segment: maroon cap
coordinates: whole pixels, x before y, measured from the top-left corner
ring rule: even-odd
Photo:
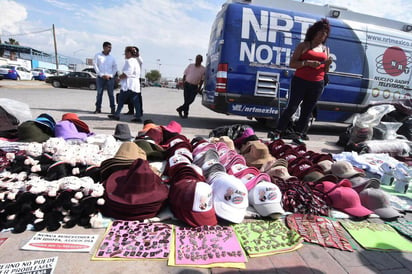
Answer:
[[[213,191],[211,186],[204,182],[193,179],[181,179],[181,180],[171,185],[169,196],[169,202],[171,209],[175,217],[194,227],[205,225],[213,226],[217,224],[217,219],[213,204]]]
[[[105,184],[105,192],[104,197],[106,201],[102,208],[102,213],[109,217],[128,220],[142,220],[156,216],[156,215],[164,204],[168,196],[168,187],[161,183],[161,178],[153,172],[147,160],[137,159],[128,170],[123,170],[117,171],[110,175]]]
[[[372,211],[361,205],[361,201],[359,195],[356,191],[352,189],[352,183],[347,179],[343,179],[337,184],[332,182],[324,181],[320,184],[316,185],[316,188],[325,193],[328,197],[327,203],[334,208],[342,211],[353,216],[362,217],[372,214]]]

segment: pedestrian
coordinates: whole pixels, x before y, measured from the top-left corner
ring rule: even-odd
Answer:
[[[304,144],[303,139],[307,131],[310,118],[318,100],[322,94],[325,84],[325,77],[332,62],[328,49],[325,44],[330,32],[330,25],[326,18],[316,22],[308,28],[304,41],[298,44],[292,56],[289,66],[296,69],[295,73],[291,81],[289,99],[287,105],[279,119],[277,127],[274,131],[268,133],[268,137],[272,140],[280,139],[288,126],[291,118],[300,105],[300,116],[294,127],[294,132],[292,139],[295,144]]]
[[[125,114],[128,115],[134,115],[134,104],[132,100],[131,100],[127,102],[128,108],[128,112]],[[136,58],[140,66],[140,70],[142,73],[142,67],[143,61],[140,55],[138,47],[133,47],[135,48],[137,52],[137,56]],[[139,116],[143,116],[143,110],[142,95],[141,90],[142,92],[142,83],[140,86],[140,92],[138,92],[138,96],[140,97],[140,105],[141,115]],[[138,76],[141,77],[141,76],[142,75]]]
[[[117,72],[117,65],[114,57],[110,54],[112,47],[111,43],[107,41],[103,43],[103,51],[96,54],[94,58],[94,68],[96,72],[97,78],[96,82],[97,88],[97,93],[95,106],[96,106],[94,114],[101,113],[101,109],[103,92],[106,87],[108,95],[110,104],[111,114],[114,114],[115,110],[115,102],[113,93],[115,81],[114,77]]]
[[[136,48],[132,46],[125,47],[125,62],[122,70],[122,74],[119,75],[121,89],[119,94],[119,98],[117,108],[114,114],[107,115],[111,119],[120,120],[120,114],[122,109],[125,102],[132,101],[134,105],[135,113],[135,118],[130,121],[135,122],[142,122],[141,117],[140,102],[140,98],[137,93],[140,93],[140,66],[137,60],[137,52]]]
[[[201,94],[201,91],[204,80],[205,71],[205,67],[201,65],[203,59],[202,55],[197,55],[196,60],[194,64],[189,64],[185,70],[183,75],[184,91],[184,101],[183,105],[179,106],[176,110],[181,118],[188,118],[189,111],[189,107],[194,101],[197,94]]]

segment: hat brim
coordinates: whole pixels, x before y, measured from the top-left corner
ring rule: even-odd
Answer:
[[[400,216],[400,213],[396,210],[390,207],[383,207],[385,208],[380,208],[372,210],[380,217],[386,219],[390,219],[395,218]]]
[[[283,208],[279,202],[274,202],[276,203],[271,203],[255,204],[251,204],[255,209],[261,216],[266,217],[272,214],[279,213],[283,214],[285,212]]]
[[[198,212],[190,211],[187,217],[182,219],[185,221],[185,222],[192,226],[197,226],[208,225],[212,226],[217,225],[217,219],[215,210],[212,208],[211,210],[203,212]]]
[[[80,120],[72,119],[65,119],[71,121],[76,127],[78,130],[78,131],[86,133],[90,133],[90,130],[87,124],[84,122]]]
[[[365,207],[361,206],[357,206],[359,207],[350,208],[338,209],[353,216],[358,217],[364,217],[369,215],[373,213],[373,212]]]

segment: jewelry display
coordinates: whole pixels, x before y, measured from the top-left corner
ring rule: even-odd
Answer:
[[[93,259],[123,258],[126,259],[166,259],[169,257],[170,249],[170,244],[173,228],[171,225],[158,223],[141,223],[137,221],[114,221],[109,228],[104,238]]]
[[[246,257],[240,244],[232,227],[216,225],[218,226],[209,226],[205,225],[200,227],[175,227],[175,265],[206,265],[216,263],[243,263],[247,261]]]
[[[256,221],[232,225],[244,249],[250,257],[255,257],[280,253],[292,251],[302,247],[303,240],[298,233],[292,230],[288,229],[282,220],[269,221],[265,220],[258,220]]]

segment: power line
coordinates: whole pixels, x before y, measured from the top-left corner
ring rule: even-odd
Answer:
[[[45,32],[52,31],[52,29],[44,29],[46,30],[42,30],[30,32],[25,33],[11,34],[0,34],[0,38],[2,36],[14,37],[15,36],[24,36],[28,35],[41,33]]]

